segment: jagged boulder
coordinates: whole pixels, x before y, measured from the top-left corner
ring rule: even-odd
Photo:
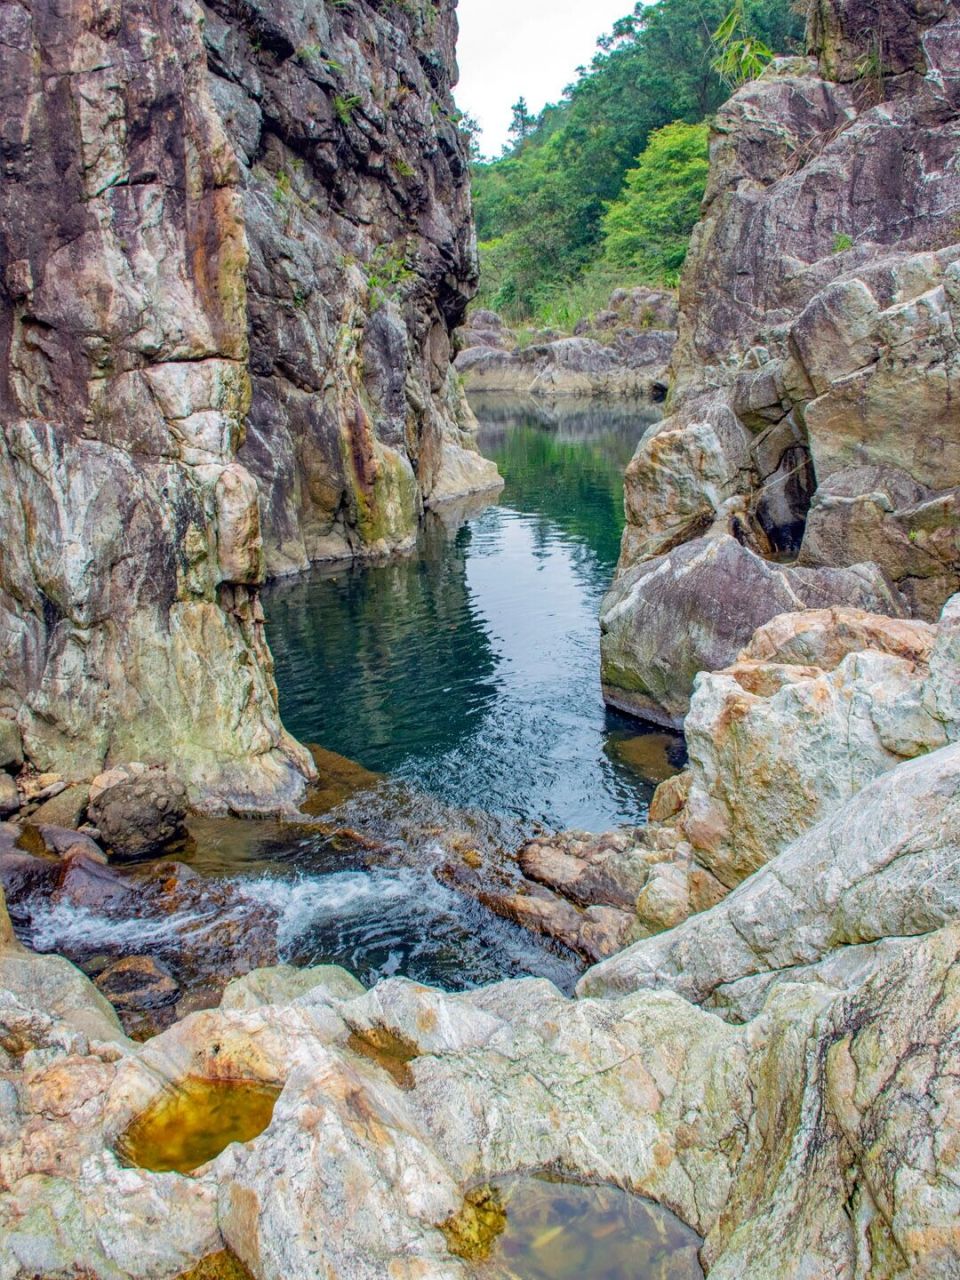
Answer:
[[[684,543],[671,551],[640,563],[619,575],[603,602],[601,613],[601,678],[607,703],[661,725],[680,727],[688,710],[696,674],[726,667],[761,625],[779,614],[797,609],[847,605],[879,613],[898,615],[904,610],[882,574],[872,563],[841,569],[804,569],[771,563],[720,529],[711,536]]]
[[[927,624],[875,618],[850,609],[785,615],[760,630],[735,664],[720,673],[700,675],[686,725],[690,761],[688,785],[679,824],[698,861],[731,888],[881,774],[905,761],[938,749],[960,736],[960,721],[935,707],[930,688],[948,665],[956,681],[960,671],[948,652],[950,629],[946,625],[941,633]]]
[[[892,937],[899,938],[930,932],[958,918],[960,905],[960,746],[954,744],[904,763],[875,779],[819,824],[813,826],[716,906],[663,935],[642,941],[588,971],[578,987],[582,995],[598,995],[656,986],[671,989],[700,1004],[719,989],[745,978],[814,963],[839,948]]]

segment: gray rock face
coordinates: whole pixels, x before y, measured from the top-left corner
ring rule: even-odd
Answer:
[[[672,414],[642,442],[627,474],[627,526],[618,573],[624,575],[737,516],[740,540],[763,557],[795,558],[799,566],[834,570],[874,562],[912,614],[931,620],[960,585],[960,420],[954,388],[960,367],[957,208],[960,204],[960,176],[953,161],[960,138],[960,21],[953,5],[828,0],[815,6],[809,39],[820,61],[784,60],[737,94],[718,114],[703,219],[695,231],[681,288],[680,338],[673,359]],[[606,649],[603,679],[618,699],[621,653]],[[689,692],[689,671],[683,661],[665,676],[679,703]],[[687,592],[677,606],[676,628],[695,607]],[[709,583],[699,602],[707,615],[712,609]],[[732,645],[720,657],[721,666],[736,656]],[[624,593],[616,587],[604,614]]]
[[[572,336],[562,337],[544,331],[527,345],[521,345],[517,334],[504,327],[502,319],[491,311],[473,312],[467,325],[457,335],[456,369],[471,394],[495,393],[546,399],[634,398],[661,402],[666,392],[667,371],[676,342],[677,306],[673,293],[641,287],[613,292],[608,309],[578,321]]]
[[[604,601],[601,614],[601,647],[605,701],[657,724],[680,728],[689,707],[696,673],[726,667],[759,626],[781,613],[840,604],[897,616],[903,611],[880,571],[871,563],[844,569],[805,569],[772,564],[726,533],[681,544],[675,550],[640,563],[619,576]]]
[[[169,764],[188,784],[193,803],[243,813],[295,806],[313,765],[280,724],[258,590],[265,573],[302,568],[313,558],[387,551],[411,540],[425,500],[496,482],[492,468],[470,452],[470,420],[449,370],[449,331],[459,322],[475,276],[463,142],[450,115],[455,25],[451,4],[369,5],[199,3],[179,0],[156,9],[143,3],[61,7],[19,2],[0,6],[3,182],[0,204],[0,542],[0,724],[15,719],[31,763],[79,780],[123,759]]]
[[[498,485],[496,470],[473,451],[474,421],[451,372],[451,336],[475,287],[476,269],[464,143],[457,127],[451,87],[456,77],[454,4],[421,1],[408,5],[242,4],[234,0],[215,0],[206,7],[205,40],[211,73],[209,87],[237,154],[244,221],[250,246],[248,309],[253,397],[240,459],[260,482],[267,572],[290,573],[320,559],[380,554],[412,543],[424,502]]]

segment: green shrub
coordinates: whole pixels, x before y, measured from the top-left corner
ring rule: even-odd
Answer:
[[[677,120],[693,126],[711,117],[730,94],[731,82],[717,72],[718,45],[713,38],[729,15],[732,0],[657,0],[623,7],[627,14],[600,43],[596,55],[559,102],[545,107],[530,130],[528,120],[500,158],[474,165],[474,204],[479,240],[497,249],[482,256],[482,270],[496,272],[495,288],[484,279],[483,290],[488,305],[494,294],[529,318],[583,274],[592,271],[603,253],[604,211],[622,197],[626,172],[636,166],[653,133]],[[763,50],[786,54],[803,50],[803,21],[793,0],[744,0],[734,40],[750,41],[750,49],[738,51],[740,72]]]
[[[342,124],[346,125],[351,122],[355,110],[360,104],[361,100],[357,95],[345,96],[335,95],[333,99],[333,103],[335,114]]]
[[[364,267],[369,287],[372,306],[375,308],[387,301],[396,299],[401,296],[405,285],[415,278],[415,273],[407,260],[407,248],[406,244],[394,245],[385,244],[377,247],[368,263]]]
[[[766,43],[750,31],[745,10],[745,0],[734,0],[733,6],[712,36],[716,54],[711,64],[724,83],[733,88],[758,77],[775,56]]]
[[[653,133],[635,168],[627,173],[622,196],[610,203],[603,218],[603,263],[609,267],[623,268],[646,282],[675,284],[685,259],[690,234],[697,221],[709,170],[708,146],[709,126],[705,123],[692,125],[677,121]]]

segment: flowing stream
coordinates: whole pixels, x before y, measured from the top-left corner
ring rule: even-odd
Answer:
[[[623,522],[623,471],[649,419],[635,413],[585,412],[550,427],[520,407],[492,408],[481,405],[481,450],[497,461],[507,484],[500,499],[452,529],[432,515],[416,556],[387,565],[320,572],[273,589],[265,600],[285,724],[302,741],[315,742],[454,806],[475,807],[528,828],[534,821],[553,831],[573,827],[596,831],[643,820],[652,788],[632,761],[637,723],[604,710],[599,689],[597,618],[600,602],[614,574]]]
[[[280,958],[298,964],[329,962],[345,965],[366,983],[397,973],[453,990],[524,974],[544,975],[569,991],[583,966],[572,954],[500,918],[438,880],[433,872],[452,851],[512,850],[533,833],[574,827],[596,831],[643,821],[655,783],[682,760],[682,744],[604,709],[599,690],[597,613],[615,567],[622,528],[623,470],[650,419],[635,411],[582,410],[552,422],[542,409],[479,403],[481,450],[497,461],[507,484],[498,500],[430,516],[415,554],[386,565],[319,570],[265,591],[269,641],[275,655],[283,718],[293,734],[330,752],[314,826],[231,821],[195,821],[192,846],[179,856],[201,877],[166,896],[162,885],[108,905],[82,897],[19,904],[19,928],[37,949],[62,950],[87,966],[147,950],[183,970],[185,948],[193,948],[201,971],[233,952],[253,957],[267,915]]]

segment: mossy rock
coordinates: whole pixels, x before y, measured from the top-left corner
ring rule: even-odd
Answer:
[[[227,1249],[207,1256],[188,1271],[181,1273],[175,1280],[253,1280],[252,1274],[234,1254]]]
[[[446,1240],[449,1252],[468,1261],[482,1261],[488,1259],[497,1240],[503,1234],[507,1224],[507,1213],[498,1188],[485,1184],[468,1192],[460,1210],[439,1226]]]

